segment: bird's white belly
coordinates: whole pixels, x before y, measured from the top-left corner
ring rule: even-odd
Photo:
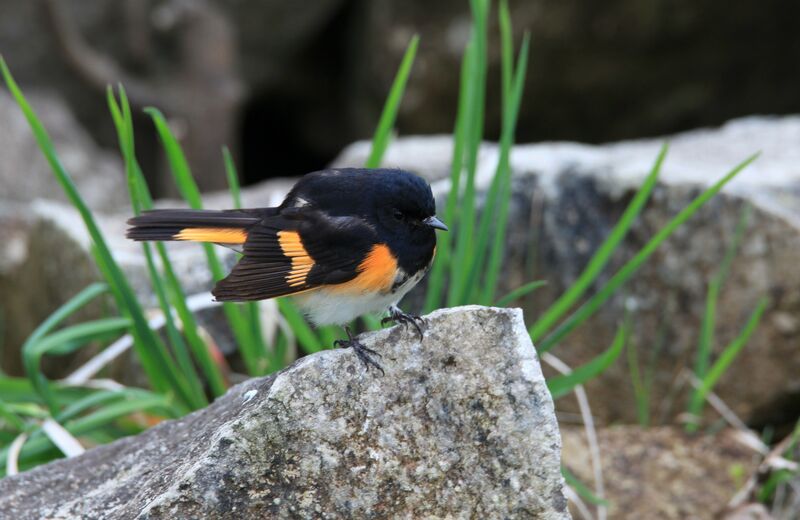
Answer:
[[[376,292],[354,292],[350,293],[322,288],[302,293],[292,297],[295,302],[316,325],[325,325],[330,324],[343,325],[364,314],[375,314],[384,312],[391,306],[397,304],[420,280],[424,274],[424,270],[411,278],[393,291],[384,293]]]

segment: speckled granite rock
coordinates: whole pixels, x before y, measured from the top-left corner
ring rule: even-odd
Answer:
[[[560,470],[560,437],[549,394],[519,310],[466,307],[432,313],[422,343],[414,331],[396,327],[363,336],[364,342],[381,353],[386,376],[364,369],[350,350],[334,350],[306,357],[274,376],[251,380],[236,387],[205,410],[158,426],[140,435],[97,448],[75,459],[60,461],[0,481],[0,516],[12,518],[388,518],[568,518]]]

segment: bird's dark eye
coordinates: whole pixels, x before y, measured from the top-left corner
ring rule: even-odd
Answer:
[[[400,221],[404,220],[404,214],[399,210],[394,210],[393,216],[396,220]]]

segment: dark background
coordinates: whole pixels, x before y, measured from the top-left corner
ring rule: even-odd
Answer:
[[[448,133],[452,130],[456,105],[459,63],[468,34],[469,13],[467,0],[279,0],[62,0],[61,26],[48,15],[47,1],[0,0],[0,49],[24,89],[53,89],[62,94],[101,145],[117,146],[101,87],[108,79],[129,85],[137,111],[147,104],[158,105],[184,133],[190,161],[205,190],[224,187],[219,147],[226,142],[234,149],[247,184],[275,176],[297,175],[325,166],[348,142],[369,137],[410,36],[418,32],[422,40],[397,124],[400,134]],[[752,114],[783,114],[800,112],[800,39],[797,28],[800,3],[776,0],[734,2],[715,0],[607,1],[511,0],[516,45],[526,29],[532,33],[532,55],[519,124],[518,141],[573,140],[593,143],[666,134],[725,122],[731,118]],[[171,190],[159,181],[159,150],[147,117],[137,117],[138,154],[159,195]],[[490,80],[486,137],[495,140],[499,130],[499,61],[495,4],[493,9]],[[83,45],[83,54],[70,52],[65,28]]]

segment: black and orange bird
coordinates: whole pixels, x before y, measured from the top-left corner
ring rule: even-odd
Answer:
[[[382,369],[374,358],[378,353],[359,342],[346,324],[364,314],[388,312],[382,323],[390,321],[414,325],[422,336],[418,317],[403,312],[397,304],[422,278],[431,265],[436,249],[436,229],[447,230],[447,226],[436,217],[434,200],[429,184],[418,176],[403,170],[338,168],[309,173],[298,180],[279,207],[232,210],[197,210],[173,209],[149,211],[129,220],[128,238],[139,241],[189,241],[214,243],[238,250],[244,254],[228,276],[217,283],[211,292],[218,301],[250,301],[290,295],[315,325],[335,324],[344,325],[349,339],[337,341],[337,346],[352,348],[364,365]]]

